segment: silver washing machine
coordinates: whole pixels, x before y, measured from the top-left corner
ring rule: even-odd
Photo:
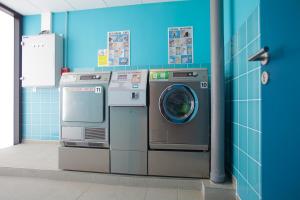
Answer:
[[[110,80],[111,72],[85,72],[81,73],[64,73],[61,78],[60,85],[60,101],[61,135],[61,143],[62,145],[59,149],[59,169],[86,171],[105,172],[109,172],[109,112],[107,102],[107,95],[108,85]]]
[[[205,178],[209,177],[209,148],[210,128],[209,113],[210,107],[209,100],[208,77],[207,69],[171,69],[169,70],[154,70],[150,71],[149,82],[149,136],[148,169],[150,175],[189,177],[200,177]]]

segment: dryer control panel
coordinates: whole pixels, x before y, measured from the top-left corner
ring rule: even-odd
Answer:
[[[111,106],[146,106],[147,86],[148,71],[146,70],[140,70],[138,71],[119,71],[113,72],[111,80],[108,91],[108,105]]]
[[[79,84],[93,84],[104,83],[108,84],[110,80],[111,72],[84,72],[80,73],[68,72],[69,73],[65,73],[61,76],[60,85]]]

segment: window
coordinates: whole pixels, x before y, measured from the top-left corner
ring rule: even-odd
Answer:
[[[0,3],[0,72],[1,76],[0,81],[0,90],[1,94],[0,103],[0,123],[1,127],[0,138],[0,148],[8,147],[14,145],[15,143],[19,143],[19,124],[20,114],[19,110],[20,94],[19,81],[18,81],[20,69],[20,63],[19,59],[20,53],[19,41],[20,35],[20,24],[19,15],[18,15],[9,9],[4,7]]]

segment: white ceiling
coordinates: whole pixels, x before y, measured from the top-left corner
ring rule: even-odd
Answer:
[[[21,14],[26,15],[39,14],[45,12],[60,12],[65,11],[80,10],[100,8],[119,6],[134,5],[138,4],[153,3],[165,2],[176,1],[181,1],[179,0],[0,0],[1,3],[20,13]]]

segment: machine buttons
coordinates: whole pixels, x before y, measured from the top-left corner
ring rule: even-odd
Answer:
[[[139,93],[137,92],[132,92],[131,95],[131,99],[138,99],[139,97]]]
[[[133,84],[132,87],[134,89],[138,89],[139,87],[139,85],[137,84]]]
[[[101,76],[99,75],[95,75],[94,79],[101,79]]]
[[[167,71],[164,71],[160,72],[150,72],[150,76],[151,80],[168,80],[169,78],[169,72]]]

